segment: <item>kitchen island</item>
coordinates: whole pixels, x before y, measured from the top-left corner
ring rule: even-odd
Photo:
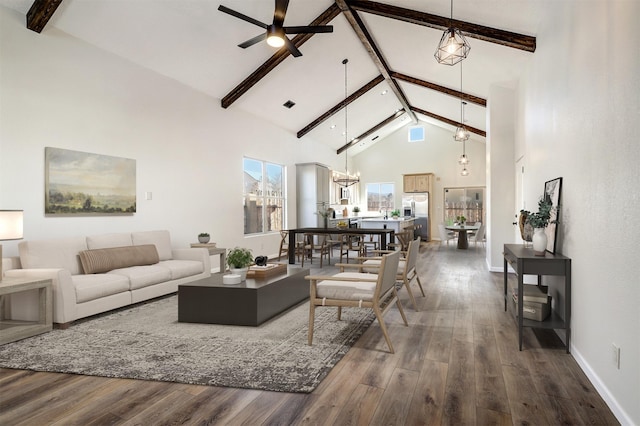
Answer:
[[[363,218],[361,221],[361,227],[365,228],[382,229],[393,229],[396,233],[401,232],[405,229],[414,225],[414,218],[385,219],[383,218],[370,218],[372,219]]]

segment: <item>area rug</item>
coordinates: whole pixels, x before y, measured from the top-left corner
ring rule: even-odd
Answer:
[[[376,318],[369,309],[343,309],[342,320],[338,322],[335,308],[316,310],[313,346],[307,345],[308,315],[308,302],[303,303],[258,327],[181,323],[177,321],[177,295],[165,298],[80,322],[65,330],[59,330],[0,346],[0,367],[98,376],[175,382],[193,384],[308,393],[315,388]]]

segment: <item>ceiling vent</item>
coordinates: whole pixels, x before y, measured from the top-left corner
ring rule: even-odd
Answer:
[[[296,103],[290,100],[286,101],[283,105],[285,107],[289,109],[291,109],[295,104]]]

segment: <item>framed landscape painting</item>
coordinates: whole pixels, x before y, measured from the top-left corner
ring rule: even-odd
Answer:
[[[136,212],[136,160],[49,147],[45,147],[45,215],[83,215],[132,214]]]
[[[550,200],[552,204],[552,208],[551,212],[549,225],[544,229],[547,236],[547,251],[555,255],[557,234],[558,229],[556,221],[559,219],[559,211],[561,191],[562,182],[562,178],[561,177],[545,182],[545,186],[544,195],[545,199]]]

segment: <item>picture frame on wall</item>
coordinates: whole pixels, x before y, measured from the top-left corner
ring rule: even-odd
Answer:
[[[136,160],[123,158],[51,147],[45,147],[45,215],[128,215],[136,212]]]
[[[551,201],[552,206],[549,225],[544,229],[547,237],[547,251],[555,255],[556,247],[556,242],[558,230],[558,225],[560,206],[562,181],[562,177],[559,177],[545,182],[544,195],[545,199]]]

